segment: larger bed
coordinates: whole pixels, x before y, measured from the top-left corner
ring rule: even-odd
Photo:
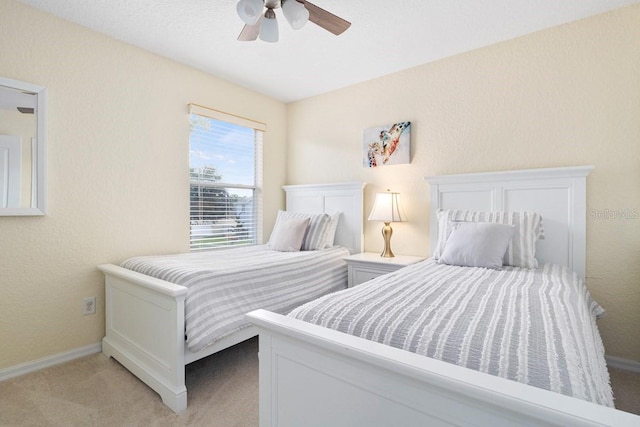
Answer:
[[[508,267],[499,270],[441,265],[430,259],[348,290],[332,294],[299,307],[286,317],[261,310],[247,315],[260,329],[260,426],[447,425],[638,425],[640,418],[614,409],[602,344],[594,320],[604,311],[591,299],[581,279],[585,272],[586,177],[591,166],[431,177],[431,251],[438,253],[438,210],[537,211],[544,219],[544,240],[537,242],[539,269]]]
[[[185,365],[257,335],[257,329],[243,318],[246,312],[259,308],[268,308],[274,312],[285,313],[303,303],[328,293],[345,288],[347,283],[347,268],[343,258],[351,253],[360,252],[362,245],[362,202],[363,182],[332,184],[284,186],[288,213],[279,213],[278,218],[303,213],[322,220],[328,227],[330,215],[336,223],[334,247],[325,247],[323,233],[312,233],[313,225],[308,225],[306,237],[317,242],[315,249],[295,252],[276,251],[265,245],[261,245],[196,253],[130,258],[119,266],[109,264],[98,266],[105,275],[106,311],[106,335],[102,342],[103,353],[116,359],[161,396],[164,403],[177,413],[187,407],[187,392],[185,384]]]

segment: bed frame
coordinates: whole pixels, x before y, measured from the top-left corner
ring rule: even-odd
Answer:
[[[638,416],[433,359],[262,310],[246,315],[260,330],[260,426],[378,426],[401,425],[413,426],[468,425],[484,426],[543,425],[617,425],[640,425]],[[586,179],[592,166],[560,168],[428,177],[431,189],[430,204],[430,240],[432,249],[437,239],[436,210],[440,208],[495,210],[535,210],[542,214],[547,238],[537,247],[539,260],[568,265],[584,277],[585,265]]]
[[[257,335],[257,329],[253,326],[244,328],[233,334],[196,353],[190,351],[185,344],[184,304],[188,288],[109,264],[97,266],[105,275],[106,336],[102,339],[102,351],[106,356],[114,358],[159,394],[165,404],[175,412],[179,412],[187,408],[187,392],[185,384],[185,365],[229,347]],[[336,234],[335,243],[347,248],[353,253],[361,252],[363,244],[363,194],[364,184],[359,182],[333,184],[284,186],[288,210],[310,213],[324,212],[331,214],[337,211],[342,212]]]

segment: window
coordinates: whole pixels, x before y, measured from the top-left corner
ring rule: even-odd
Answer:
[[[217,248],[261,243],[262,204],[261,199],[262,171],[262,136],[266,125],[257,122],[191,104],[190,109],[190,246],[192,251]]]

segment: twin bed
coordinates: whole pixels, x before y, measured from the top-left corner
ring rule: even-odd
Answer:
[[[106,334],[102,342],[103,354],[114,358],[159,394],[166,405],[177,413],[187,408],[187,392],[185,384],[185,365],[229,347],[257,335],[257,329],[244,319],[244,313],[259,308],[267,308],[275,312],[285,313],[303,303],[347,286],[347,266],[342,258],[351,253],[361,252],[363,243],[363,182],[284,186],[288,211],[330,216],[339,213],[333,247],[312,251],[288,252],[272,251],[264,245],[187,254],[132,258],[119,265],[105,264],[98,267],[105,275]]]
[[[472,425],[483,426],[544,425],[594,425],[631,426],[640,423],[640,417],[613,409],[602,343],[594,321],[603,311],[590,297],[581,279],[585,276],[586,220],[586,178],[592,167],[559,168],[430,177],[430,239],[432,255],[438,250],[439,210],[496,212],[533,211],[543,216],[544,238],[536,242],[538,269],[507,267],[497,270],[441,265],[430,259],[301,306],[287,317],[260,309],[247,315],[259,328],[260,364],[260,426],[307,426]]]
[[[185,337],[185,298],[187,288],[117,266],[100,266],[107,276],[107,335],[103,341],[103,351],[117,359],[160,394],[164,402],[176,412],[187,407],[183,365],[259,333],[260,352],[260,426],[447,425],[637,425],[638,417],[614,410],[603,348],[594,319],[603,313],[580,279],[585,274],[586,178],[591,166],[431,177],[430,236],[432,254],[438,252],[439,211],[537,211],[544,219],[544,233],[537,231],[537,269],[506,267],[500,270],[444,265],[430,259],[344,291],[337,285],[319,299],[309,295],[274,308],[252,311],[245,319],[255,326],[233,325],[210,345],[193,354]],[[342,213],[335,243],[356,253],[362,249],[362,184],[354,183],[345,186],[286,186],[288,211]],[[510,246],[507,252],[514,260],[519,252]],[[521,232],[528,227],[529,221],[519,222]],[[217,329],[211,324],[205,330]]]

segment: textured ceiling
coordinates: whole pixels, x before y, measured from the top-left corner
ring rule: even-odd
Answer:
[[[279,10],[276,11],[280,30],[280,42],[273,44],[262,42],[239,42],[235,39],[244,25],[236,14],[235,0],[21,0],[25,3],[121,40],[167,57],[285,102],[295,101],[463,52],[638,2],[639,0],[402,0],[395,1],[369,0],[312,0],[315,4],[351,22],[352,26],[340,36],[336,36],[310,23],[297,32],[291,29]]]

